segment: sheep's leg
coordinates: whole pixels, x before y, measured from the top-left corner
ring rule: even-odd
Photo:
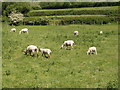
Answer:
[[[34,57],[36,55],[33,54],[32,56]]]
[[[25,52],[25,55],[27,55],[27,52]]]
[[[38,48],[37,51],[37,58],[39,56],[38,53]]]
[[[32,52],[30,52],[29,55],[32,56]]]
[[[68,48],[66,45],[65,49],[67,50]]]
[[[71,45],[72,49],[74,49],[73,44],[72,47]]]
[[[37,58],[39,56],[37,52]]]
[[[42,56],[44,56],[44,53],[42,53]]]
[[[88,51],[87,54],[88,56]]]
[[[50,55],[47,56],[50,58]]]
[[[49,59],[50,57],[50,52],[48,55]]]
[[[95,52],[97,56],[97,49]]]

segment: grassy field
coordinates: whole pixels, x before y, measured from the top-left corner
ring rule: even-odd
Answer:
[[[80,8],[74,8],[62,9],[50,9],[38,10],[33,10],[30,12],[43,11],[59,11],[57,10],[62,11],[66,10],[64,11],[69,10],[118,10],[118,6],[111,6],[113,7],[109,6],[105,6],[107,7],[88,7],[82,8],[84,7]]]
[[[118,73],[118,25],[114,24],[108,25],[77,25],[55,26],[16,26],[17,30],[17,33],[11,32],[8,31],[13,27],[5,24],[3,24],[2,40],[4,41],[2,42],[3,48],[3,65],[2,63],[3,72],[2,70],[3,76],[3,88],[18,88],[20,87],[25,88],[29,87],[30,88],[38,88],[36,87],[43,88],[106,88],[108,87],[117,88]],[[22,49],[23,50],[30,44],[36,45],[40,48],[49,48],[52,50],[52,54],[50,59],[43,57],[40,52],[39,54],[39,58],[35,57],[27,56],[22,53]],[[66,40],[73,40],[75,41],[75,45],[73,50],[70,50],[60,49],[61,44]],[[94,46],[97,47],[98,55],[86,55],[86,52],[90,46]],[[29,34],[23,34],[19,35],[18,32],[21,29],[27,27],[29,30]],[[73,36],[73,32],[74,30],[78,30],[79,32],[79,36]],[[99,31],[103,30],[103,35],[99,35]]]
[[[29,18],[45,18],[43,17],[52,18],[59,18],[66,17],[64,18],[71,17],[89,17],[87,16],[93,17],[97,16],[98,17],[105,17],[107,15],[57,15],[59,16],[55,15],[57,16],[33,16]],[[30,17],[25,17],[28,18]]]

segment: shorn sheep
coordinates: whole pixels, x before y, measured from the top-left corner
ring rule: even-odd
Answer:
[[[23,33],[27,33],[28,35],[28,30],[29,29],[25,28],[21,30],[20,29],[19,34]]]
[[[9,31],[12,32],[16,32],[16,28],[13,28]]]
[[[50,58],[51,56],[52,51],[50,49],[46,49],[40,48],[39,51],[41,51],[43,57],[43,55],[46,57]]]
[[[100,34],[103,34],[103,31],[100,31]]]
[[[61,50],[63,47],[67,47],[64,49],[68,49],[68,45],[69,46],[73,49],[74,41],[72,40],[66,40],[68,41],[64,41],[64,42],[61,46]]]
[[[90,54],[88,55],[93,54],[95,53],[97,56],[97,51],[96,47],[90,47],[87,52],[87,55]]]
[[[25,54],[26,55],[30,54],[29,55],[31,56],[35,56],[35,52],[36,53],[38,57],[39,48],[38,50],[37,46],[33,45],[30,45],[27,47],[28,48],[23,51]]]
[[[74,31],[74,35],[76,36],[80,33],[78,31]]]

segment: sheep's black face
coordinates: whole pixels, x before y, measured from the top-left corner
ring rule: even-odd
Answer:
[[[25,53],[27,51],[25,50],[21,51]]]
[[[27,54],[27,50],[23,50],[22,52],[24,52],[25,56]]]

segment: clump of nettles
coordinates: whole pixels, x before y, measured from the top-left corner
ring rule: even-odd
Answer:
[[[23,22],[24,16],[23,14],[19,12],[14,11],[8,16],[10,19],[10,25],[18,25]]]

